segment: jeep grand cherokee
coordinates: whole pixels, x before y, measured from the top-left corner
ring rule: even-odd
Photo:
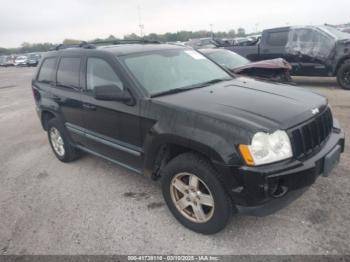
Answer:
[[[197,232],[208,234],[218,232],[226,225],[236,206],[257,206],[277,198],[282,198],[291,191],[311,185],[319,175],[328,176],[344,149],[344,134],[333,117],[326,98],[297,87],[236,77],[189,47],[161,44],[134,43],[102,46],[87,44],[69,48],[58,47],[44,58],[32,82],[32,87],[38,114],[54,153],[59,160],[66,162],[76,159],[82,151],[96,155],[116,163],[137,173],[161,180],[164,199],[173,215],[185,226]]]

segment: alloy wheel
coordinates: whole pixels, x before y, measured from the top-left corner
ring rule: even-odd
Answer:
[[[204,223],[210,220],[213,215],[215,206],[214,200],[213,196],[208,187],[202,180],[195,175],[190,173],[179,173],[173,177],[171,182],[170,187],[171,198],[178,211],[185,217],[193,222],[198,223]]]
[[[50,130],[50,138],[54,151],[61,157],[63,157],[65,154],[64,143],[60,133],[55,127],[52,127]]]

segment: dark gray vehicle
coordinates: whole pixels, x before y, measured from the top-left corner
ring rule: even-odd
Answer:
[[[247,58],[252,61],[257,61],[278,58],[283,58],[291,64],[293,68],[290,74],[298,76],[336,76],[340,86],[345,89],[350,89],[350,34],[342,32],[335,28],[330,26],[303,26],[301,27],[283,27],[265,30],[262,33],[261,39],[256,45],[240,46],[231,46],[226,48],[235,52]]]
[[[161,44],[147,44],[142,42],[138,44],[119,44],[99,47],[91,44],[83,44],[78,47],[52,51],[42,60],[37,74],[33,77],[32,86],[37,112],[43,128],[47,133],[49,142],[55,155],[60,161],[69,162],[78,158],[82,151],[107,159],[137,173],[161,180],[163,196],[171,212],[183,225],[197,232],[211,234],[223,229],[238,206],[258,206],[284,197],[294,190],[310,186],[320,176],[328,176],[339,160],[344,148],[344,134],[337,121],[333,117],[326,98],[293,86],[259,81],[248,78],[236,78],[206,57],[189,47]]]
[[[27,66],[30,66],[35,67],[39,64],[41,57],[41,55],[36,53],[32,53],[27,55]]]

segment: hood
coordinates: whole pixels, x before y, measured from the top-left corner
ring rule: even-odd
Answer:
[[[256,62],[252,62],[242,66],[237,67],[232,69],[235,73],[238,73],[247,69],[256,68],[275,69],[284,69],[291,70],[292,68],[292,66],[285,60],[281,58],[275,58],[277,59],[265,60],[264,60]]]
[[[250,78],[240,77],[229,81],[223,82],[199,89],[195,89],[184,92],[153,98],[152,101],[162,103],[187,110],[195,111],[209,117],[222,120],[244,128],[265,131],[272,131],[278,129],[287,129],[303,122],[313,117],[312,109],[318,108],[320,112],[327,106],[327,99],[319,95],[297,87],[288,85],[259,81]]]

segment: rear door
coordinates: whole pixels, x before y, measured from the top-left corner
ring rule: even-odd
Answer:
[[[282,29],[268,30],[263,33],[263,34],[260,46],[260,59],[258,60],[263,60],[279,58],[283,58],[285,59],[289,62],[293,62],[295,60],[293,56],[289,55],[286,51],[286,47],[288,40],[289,32],[289,28],[280,28]]]
[[[318,76],[327,76],[331,69],[326,67],[326,62],[334,46],[334,42],[325,34],[315,29],[310,27],[311,28],[298,28],[294,29],[292,34],[293,38],[290,44],[292,51],[298,54],[296,60],[299,63],[298,70],[294,70],[293,75]]]
[[[82,106],[81,95],[81,63],[82,61],[81,56],[61,56],[58,64],[56,74],[56,83],[51,90],[52,98],[59,106],[60,112],[63,117],[62,121],[64,122],[74,142],[80,144],[85,144],[85,140],[83,135],[76,131],[83,126]]]
[[[140,172],[142,164],[142,153],[140,135],[139,104],[129,105],[123,102],[117,101],[104,101],[95,99],[93,95],[95,86],[100,86],[112,84],[123,90],[129,89],[129,85],[116,65],[116,62],[109,56],[103,57],[87,57],[85,61],[84,66],[86,72],[85,83],[85,89],[83,93],[83,107],[84,111],[83,116],[88,148],[99,154],[117,161],[125,166],[134,170]]]

